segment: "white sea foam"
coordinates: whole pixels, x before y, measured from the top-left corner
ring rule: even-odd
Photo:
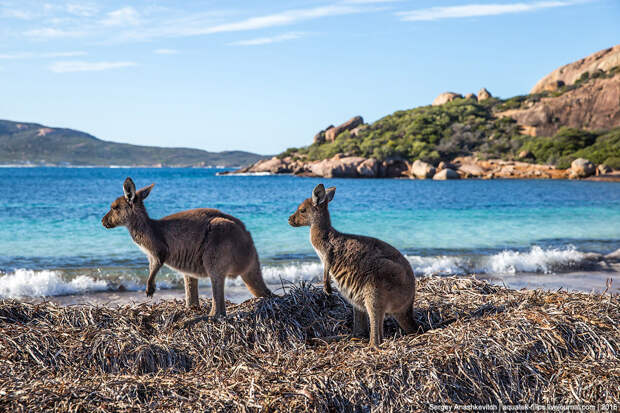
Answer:
[[[323,267],[321,263],[317,262],[295,262],[290,264],[280,265],[267,265],[262,267],[263,278],[267,284],[279,284],[282,282],[288,282],[311,281],[321,279],[323,275]],[[233,285],[244,285],[241,277],[232,279],[228,279],[226,284]]]
[[[584,253],[577,251],[573,246],[563,249],[552,248],[544,249],[538,246],[534,246],[528,252],[508,251],[503,251],[488,258],[487,265],[483,268],[485,272],[494,273],[509,273],[513,274],[519,272],[536,272],[549,273],[577,266],[585,257]]]
[[[431,257],[407,256],[415,272],[426,275],[470,274],[474,273],[485,274],[513,274],[521,272],[526,273],[547,273],[578,268],[580,263],[584,260],[585,254],[578,251],[572,246],[563,249],[553,248],[544,249],[538,246],[533,246],[529,251],[523,252],[507,250],[488,256],[465,257],[461,256],[441,256]]]
[[[59,272],[46,270],[38,271],[19,269],[11,273],[0,276],[0,298],[38,297],[77,294],[81,294],[89,292],[104,291],[109,289],[108,283],[103,280],[96,280],[88,276],[82,275],[76,277],[70,280],[64,280]]]
[[[129,291],[139,291],[144,290],[145,286],[141,281],[128,279],[118,282],[111,282],[101,279],[96,279],[87,275],[79,275],[68,279],[64,277],[60,271],[46,270],[37,270],[18,269],[13,272],[5,274],[0,273],[0,299],[11,298],[38,297],[44,297],[92,293],[106,291],[117,291],[122,284],[123,289]],[[179,284],[173,281],[163,280],[157,282],[157,289],[167,289],[176,288]]]
[[[416,275],[486,274],[547,273],[575,270],[585,261],[586,255],[573,247],[561,248],[543,248],[535,246],[525,252],[506,250],[489,256],[407,256]],[[67,278],[60,271],[19,269],[6,274],[0,274],[0,298],[39,297],[91,293],[105,291],[116,291],[121,285],[127,291],[142,291],[145,287],[145,279],[131,277],[109,281],[100,278],[103,274],[96,278],[87,275],[83,275]],[[322,279],[323,271],[322,263],[316,261],[299,261],[281,265],[271,264],[263,266],[262,271],[266,284],[278,285],[282,282],[316,281]],[[157,281],[157,289],[183,288],[181,275]],[[227,279],[227,285],[243,285],[242,278]],[[201,280],[201,285],[209,285],[209,278]]]

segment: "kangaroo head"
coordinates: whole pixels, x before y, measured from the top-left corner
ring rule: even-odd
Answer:
[[[334,198],[336,187],[331,187],[326,190],[323,184],[319,184],[314,189],[311,197],[304,200],[298,207],[295,213],[289,217],[289,224],[294,227],[307,226],[319,223],[322,216],[324,216],[328,210],[327,204]]]
[[[124,195],[119,197],[112,203],[109,211],[102,219],[103,226],[107,228],[113,228],[119,226],[125,226],[134,220],[139,216],[147,214],[142,201],[148,197],[154,184],[148,186],[136,191],[134,182],[128,177],[124,182],[123,187]]]

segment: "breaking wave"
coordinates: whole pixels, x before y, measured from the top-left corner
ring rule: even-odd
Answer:
[[[506,250],[490,255],[474,255],[406,256],[417,276],[430,275],[499,274],[536,273],[558,273],[585,268],[589,263],[586,254],[571,246],[563,248],[544,248],[534,246],[525,251]],[[38,270],[18,269],[8,273],[0,273],[0,299],[7,298],[39,297],[84,294],[106,291],[140,291],[144,289],[147,273],[147,269],[138,269],[131,275],[120,279],[95,269],[84,274],[69,275],[59,270]],[[321,280],[323,273],[322,263],[315,261],[291,261],[283,264],[270,264],[262,267],[263,276],[267,284],[276,285],[283,283]],[[158,276],[157,289],[182,288],[182,276],[174,274]],[[227,279],[227,285],[243,285],[242,278]],[[209,286],[209,279],[200,280],[200,285]]]
[[[571,246],[566,248],[549,248],[545,249],[538,246],[532,246],[529,251],[523,251],[505,250],[495,254],[486,256],[447,256],[429,257],[407,256],[415,272],[430,275],[473,274],[505,274],[528,273],[547,273],[560,272],[579,269],[587,256]]]

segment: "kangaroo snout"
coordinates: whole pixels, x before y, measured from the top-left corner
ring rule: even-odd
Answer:
[[[111,227],[108,222],[106,218],[106,216],[104,216],[101,221],[103,226],[108,229],[111,228]]]
[[[288,221],[289,225],[290,225],[294,227],[298,226],[297,224],[296,226],[295,219],[295,214],[294,214],[290,216],[289,215]]]

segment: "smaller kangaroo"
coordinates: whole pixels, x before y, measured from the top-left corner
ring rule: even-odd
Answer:
[[[359,337],[367,334],[370,323],[370,345],[377,348],[383,340],[383,326],[385,314],[392,314],[407,335],[418,330],[413,314],[413,304],[415,296],[415,279],[413,271],[409,263],[399,251],[387,243],[372,237],[340,233],[332,227],[328,207],[328,203],[334,198],[336,187],[325,189],[322,183],[314,188],[311,197],[301,203],[294,214],[289,217],[289,224],[294,227],[310,226],[310,240],[324,267],[324,290],[331,294],[330,275],[333,276],[345,298],[352,304],[354,318],[353,335]]]
[[[271,292],[265,284],[262,276],[259,259],[251,235],[240,220],[215,209],[202,208],[189,210],[170,215],[158,220],[153,220],[148,216],[144,203],[154,184],[136,191],[134,183],[128,176],[123,185],[124,196],[118,197],[111,205],[111,210],[102,218],[102,223],[105,228],[112,228],[126,225],[133,240],[148,257],[149,263],[149,276],[146,289],[146,295],[151,297],[155,291],[155,277],[163,264],[184,274],[186,307],[199,306],[198,293],[198,278],[210,277],[213,291],[213,305],[209,315],[216,316],[225,315],[224,284],[227,277],[233,278],[240,275],[250,292],[257,297],[272,296]]]

